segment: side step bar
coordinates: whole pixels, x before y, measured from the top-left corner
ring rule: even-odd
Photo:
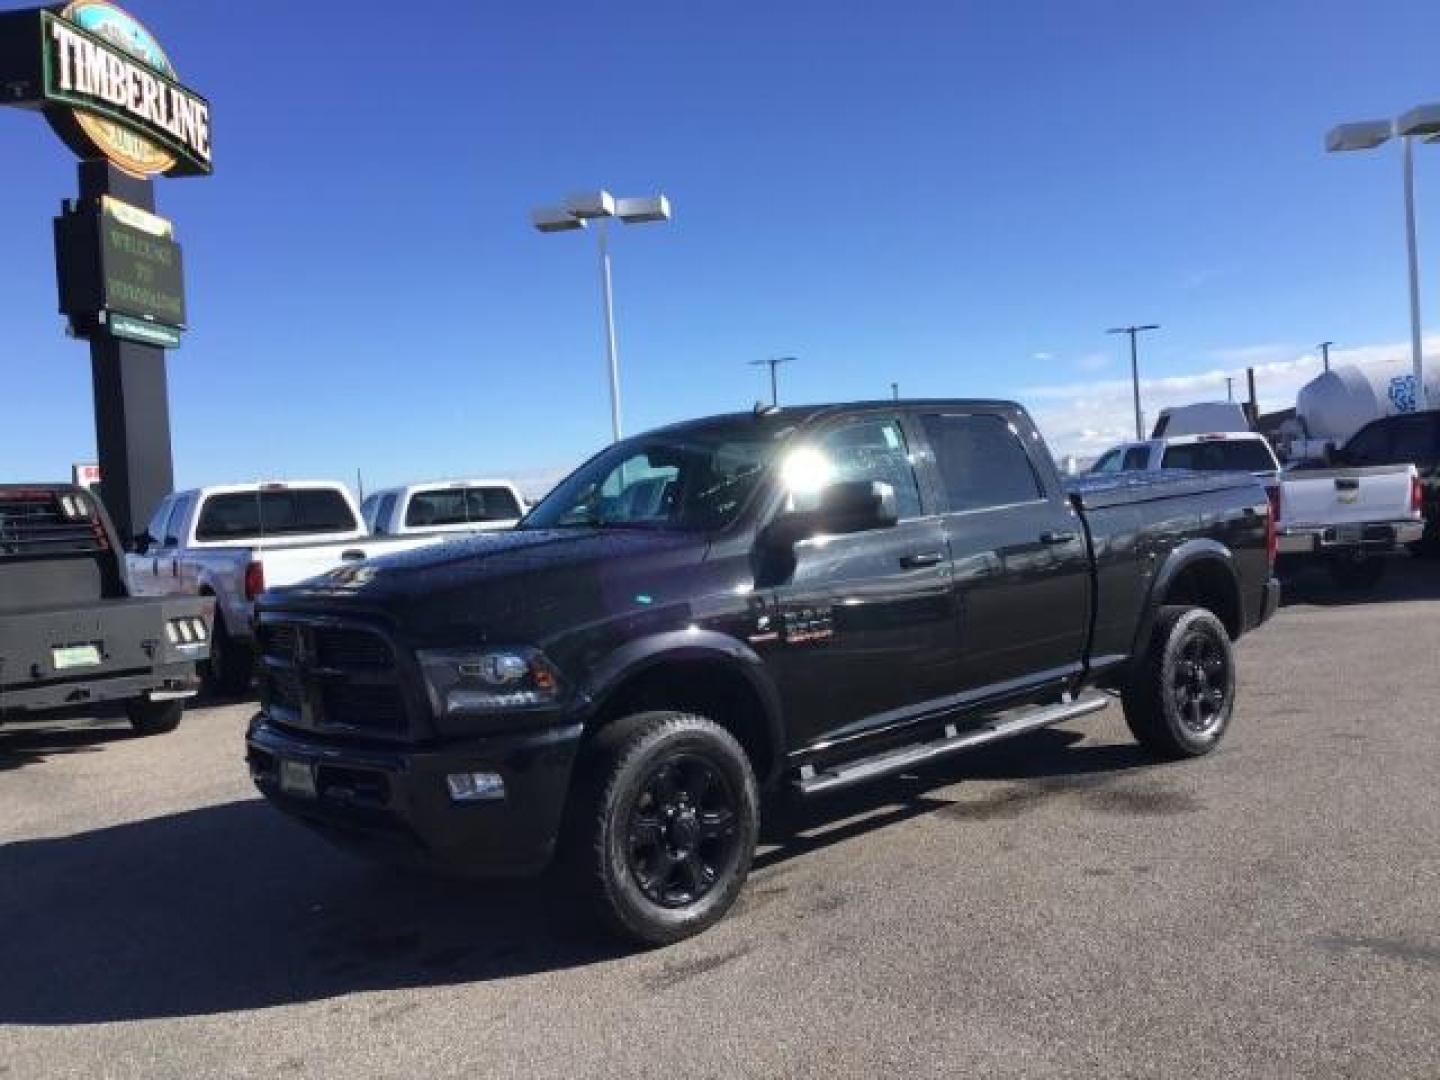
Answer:
[[[982,726],[961,731],[953,724],[947,725],[945,738],[915,746],[901,748],[820,771],[805,767],[794,784],[801,793],[808,796],[837,790],[909,769],[957,753],[979,747],[1103,710],[1109,703],[1109,696],[1100,692],[1092,692],[1080,698],[1047,706],[1028,706],[999,713]]]

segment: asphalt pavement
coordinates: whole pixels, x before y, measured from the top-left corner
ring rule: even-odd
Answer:
[[[72,723],[0,730],[0,1077],[659,1077],[914,1076],[1437,1077],[1440,1069],[1440,563],[1403,564],[1374,594],[1341,595],[1321,576],[1297,581],[1277,619],[1242,643],[1239,714],[1220,753],[1195,763],[1155,765],[1130,742],[1117,704],[1103,714],[816,805],[766,844],[739,908],[707,935],[661,951],[628,952],[602,937],[553,883],[460,883],[385,872],[334,850],[257,799],[241,761],[247,703],[196,709],[176,734],[141,741],[119,726]]]

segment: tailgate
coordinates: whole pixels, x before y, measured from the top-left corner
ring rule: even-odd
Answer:
[[[1414,518],[1411,505],[1413,466],[1366,469],[1329,470],[1291,474],[1282,478],[1281,528],[1291,528],[1316,525],[1354,524],[1403,521]]]
[[[207,598],[166,597],[162,598],[133,598],[0,612],[0,689],[17,689],[49,683],[94,680],[146,671],[161,665],[185,663],[205,658],[209,654],[206,643],[188,645],[173,643],[166,627],[169,620],[198,617],[205,622],[207,642],[213,622],[213,600]]]

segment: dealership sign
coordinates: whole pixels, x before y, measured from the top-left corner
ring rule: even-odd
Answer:
[[[129,173],[143,177],[158,175],[206,175],[212,171],[210,109],[207,100],[179,82],[169,58],[151,33],[127,12],[103,0],[74,0],[58,10],[36,9],[0,15],[0,93],[5,103],[40,108],[63,139],[82,159],[105,157]]]

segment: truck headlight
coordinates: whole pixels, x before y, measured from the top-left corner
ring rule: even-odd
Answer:
[[[432,705],[438,715],[457,715],[524,710],[549,706],[561,699],[564,687],[558,671],[539,650],[528,648],[505,648],[490,650],[420,650],[418,656]]]

